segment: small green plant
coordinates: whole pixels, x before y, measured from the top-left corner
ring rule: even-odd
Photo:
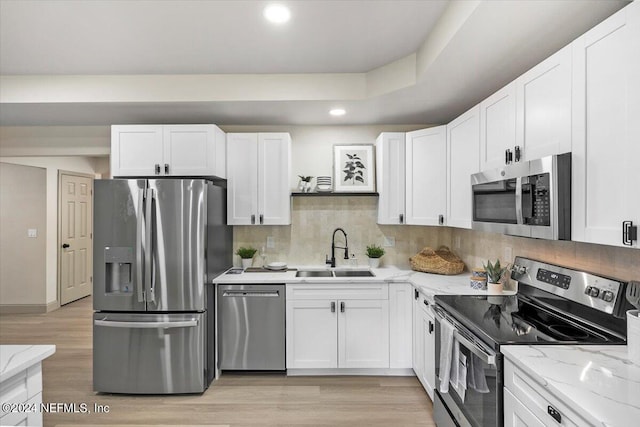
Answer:
[[[252,259],[257,251],[258,250],[252,247],[241,247],[237,249],[236,254],[237,255],[241,257],[243,259]]]
[[[372,245],[368,245],[366,248],[366,253],[369,258],[380,258],[385,254],[385,250],[381,247],[377,245],[373,244]]]
[[[306,176],[298,175],[300,179],[304,182],[310,182],[313,177],[314,176]]]
[[[502,267],[498,259],[493,265],[489,259],[485,265],[483,262],[483,266],[487,274],[488,279],[489,283],[500,283],[500,281],[505,272],[508,270],[508,267]]]

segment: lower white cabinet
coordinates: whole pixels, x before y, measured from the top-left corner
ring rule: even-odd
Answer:
[[[430,301],[416,290],[414,292],[414,315],[413,334],[414,338],[413,347],[413,368],[416,375],[432,400],[435,386],[435,319],[431,310]]]
[[[408,369],[412,369],[413,329],[413,285],[406,283],[389,283],[389,348],[390,368]]]
[[[0,384],[0,395],[3,404],[15,405],[19,405],[29,409],[28,411],[5,412],[4,407],[0,413],[0,426],[18,425],[33,426],[42,425],[42,413],[39,406],[42,402],[42,371],[41,362],[37,363],[5,380]]]
[[[288,285],[287,290],[286,315],[286,343],[287,369],[368,368],[389,368],[389,313],[388,284],[338,285]]]
[[[519,368],[511,361],[505,358],[504,363],[504,427],[520,426],[575,427],[588,425],[587,421],[583,419],[563,402],[550,394],[524,371]]]

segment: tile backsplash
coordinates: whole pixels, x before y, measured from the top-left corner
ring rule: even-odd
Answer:
[[[510,262],[518,255],[601,274],[624,280],[640,280],[640,249],[633,249],[573,242],[531,239],[455,228],[399,225],[380,225],[376,224],[377,212],[377,197],[369,196],[305,196],[292,198],[292,224],[288,226],[234,226],[234,250],[241,246],[265,247],[267,255],[266,262],[284,261],[291,265],[324,265],[325,255],[330,254],[332,233],[335,228],[342,227],[348,235],[349,255],[354,254],[359,265],[367,265],[366,246],[373,243],[382,245],[386,237],[395,238],[395,247],[385,247],[386,253],[382,260],[382,265],[393,265],[403,268],[409,268],[409,258],[426,246],[436,248],[441,245],[447,245],[464,260],[468,270],[489,259]],[[343,259],[343,251],[336,249],[337,266],[351,263]],[[268,236],[274,239],[275,248],[266,248]],[[342,246],[342,235],[338,233],[336,239],[338,245]],[[240,258],[234,255],[234,265],[240,265]],[[261,260],[257,255],[253,265],[261,265]]]

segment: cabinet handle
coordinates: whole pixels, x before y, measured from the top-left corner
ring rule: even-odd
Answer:
[[[335,313],[336,309],[336,304],[334,300],[332,303],[331,301],[331,313]]]
[[[400,214],[399,217],[399,223],[402,224],[404,223],[404,214]]]
[[[259,215],[259,220],[260,224],[263,224],[264,222],[264,215],[262,214]]]
[[[155,174],[158,175],[159,175],[161,171],[160,164],[155,164]]]
[[[428,307],[429,306],[429,302],[425,299],[424,301],[423,299],[423,304]]]
[[[511,164],[513,161],[513,153],[510,149],[506,149],[505,152],[505,164]]]
[[[165,174],[168,174],[169,172],[169,164],[165,163],[164,166],[164,170]]]
[[[432,321],[429,321],[429,325],[428,330],[429,334],[432,334],[434,329],[434,325]]]
[[[514,147],[515,155],[515,162],[519,162],[521,159],[521,150],[520,146],[516,146]]]
[[[344,302],[340,302],[340,310],[343,314],[345,311],[345,304]]]
[[[252,214],[251,217],[251,223],[252,225],[255,224],[255,214]]]
[[[549,405],[548,406],[548,414],[553,418],[559,423],[563,422],[562,421],[562,417],[559,411],[557,410],[553,407]]]
[[[442,214],[438,216],[438,224],[440,225],[444,225],[444,214],[443,216]]]
[[[419,297],[419,291],[416,289],[414,289],[414,299],[416,299],[416,301]]]
[[[637,240],[637,226],[633,226],[633,221],[623,221],[622,226],[622,243],[627,246],[633,246],[633,241]]]

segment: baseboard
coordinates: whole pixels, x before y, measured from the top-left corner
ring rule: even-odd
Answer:
[[[413,369],[409,368],[347,368],[341,369],[335,368],[337,369],[287,369],[287,376],[317,376],[328,375],[332,376],[341,375],[347,375],[386,376],[415,376]]]
[[[47,303],[46,308],[46,312],[48,313],[57,309],[60,308],[60,305],[58,300],[54,300],[54,301]]]
[[[48,312],[48,304],[0,304],[0,314],[44,314]]]

